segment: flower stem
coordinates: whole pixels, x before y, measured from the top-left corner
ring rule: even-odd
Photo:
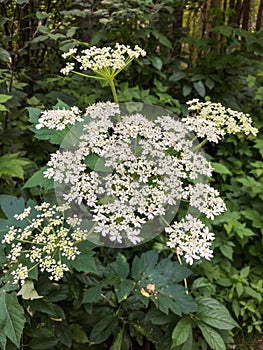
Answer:
[[[117,105],[119,103],[118,101],[118,97],[116,91],[114,83],[114,79],[112,78],[110,79],[108,79],[109,85],[110,85],[113,96],[114,101]],[[117,121],[120,122],[121,120],[120,115],[117,115]]]
[[[109,79],[108,81],[110,85],[113,96],[114,101],[117,105],[118,103],[118,99],[114,83],[114,80],[113,79]]]
[[[207,143],[209,141],[206,139],[204,140],[192,149],[192,151],[196,151],[197,150]]]

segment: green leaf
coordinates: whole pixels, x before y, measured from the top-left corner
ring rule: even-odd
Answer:
[[[172,347],[175,347],[185,343],[189,336],[192,328],[191,323],[191,319],[188,317],[184,317],[180,319],[173,330],[172,335]]]
[[[38,124],[38,120],[40,115],[43,111],[37,108],[29,107],[27,109],[29,113],[29,121],[34,125],[29,129],[35,133],[35,137],[41,140],[49,140],[51,143],[56,144],[61,144],[65,137],[69,132],[68,129],[63,129],[65,130],[58,131],[54,129],[49,129],[45,127],[38,129],[35,128],[36,124]],[[57,104],[54,107],[54,109],[68,109],[69,107],[68,105],[63,102],[59,100]]]
[[[196,306],[191,295],[185,293],[185,288],[181,285],[177,284],[190,275],[191,271],[187,268],[178,264],[177,262],[173,261],[169,258],[163,259],[157,264],[158,253],[155,251],[149,251],[142,254],[141,258],[135,257],[132,264],[131,275],[137,283],[135,289],[137,292],[137,297],[144,303],[145,300],[151,300],[159,310],[168,315],[170,309],[174,313],[180,316],[184,313],[192,312],[196,310]],[[155,287],[153,292],[147,290],[147,286],[152,285]]]
[[[127,299],[127,298],[133,289],[134,287],[134,282],[130,280],[126,279],[121,279],[121,280],[117,282],[114,286],[115,286],[115,290],[117,297],[119,303]]]
[[[122,329],[118,334],[115,340],[114,341],[114,342],[110,348],[110,350],[122,350],[122,343],[123,339],[124,329]]]
[[[174,81],[172,82],[178,81],[182,79],[186,76],[186,73],[182,72],[183,71],[180,71],[173,73],[169,79],[169,81]]]
[[[85,331],[82,326],[81,326],[78,324],[71,324],[70,327],[72,333],[72,337],[75,342],[81,344],[85,344],[89,343],[89,340]]]
[[[212,298],[206,297],[196,297],[197,307],[197,317],[210,326],[223,330],[230,330],[234,328],[239,326],[231,316],[229,312],[226,307],[216,300]]]
[[[163,65],[162,61],[159,57],[155,56],[151,57],[149,59],[154,67],[158,70],[161,70]]]
[[[93,328],[90,334],[90,340],[96,344],[100,344],[107,340],[111,334],[112,332],[116,327],[118,323],[118,319],[113,315],[106,315],[103,319],[98,322]]]
[[[4,319],[4,323],[3,332],[6,337],[14,344],[19,348],[20,344],[20,341],[22,334],[25,322],[24,311],[22,307],[19,303],[17,297],[15,293],[8,294],[3,292],[0,296],[0,312],[1,316],[0,321]]]
[[[209,326],[201,322],[197,322],[196,321],[197,325],[201,331],[204,338],[212,350],[226,350],[226,347],[224,342],[222,338],[218,332],[216,330]]]
[[[155,30],[153,30],[152,33],[155,38],[163,45],[171,49],[172,48],[172,44],[170,40],[163,34]]]
[[[30,349],[39,350],[45,350],[51,348],[53,348],[58,342],[59,341],[57,336],[50,330],[50,329],[42,327],[44,328],[39,328],[35,330],[34,331],[31,335],[34,338],[29,342],[28,346],[29,344]]]
[[[183,85],[183,90],[182,92],[184,97],[188,96],[191,92],[192,90],[192,86],[188,84],[184,84],[186,85]]]
[[[98,274],[98,272],[94,257],[93,258],[94,252],[88,250],[86,251],[81,251],[81,254],[76,257],[71,263],[71,267],[75,269],[80,272],[91,272],[97,274]]]
[[[72,335],[71,330],[68,324],[64,319],[63,321],[57,322],[55,324],[55,334],[59,339],[59,340],[62,344],[66,345],[67,348],[71,348],[72,344]]]
[[[114,285],[116,295],[117,295],[118,302],[125,300],[133,289],[134,285],[134,283],[132,280],[126,279],[129,273],[129,265],[125,256],[120,253],[117,256],[116,261],[110,264],[106,270],[105,273],[106,277],[107,275],[107,280],[108,284],[113,285]]]
[[[198,81],[193,83],[194,88],[201,97],[204,97],[206,93],[205,85],[204,85],[202,81]]]
[[[11,57],[8,51],[4,49],[1,46],[0,49],[0,60],[4,62],[9,62],[11,61]]]
[[[37,292],[34,287],[34,283],[30,280],[26,280],[25,282],[18,293],[17,292],[17,296],[19,296],[21,295],[24,300],[33,300],[43,298],[43,296],[40,296]]]
[[[12,98],[14,97],[9,95],[4,94],[0,94],[0,103],[4,103],[11,99]],[[1,56],[1,52],[0,50],[0,54]]]
[[[84,164],[88,166],[91,169],[100,172],[112,172],[112,168],[110,167],[106,167],[105,164],[105,160],[97,155],[93,153],[91,154],[89,154],[84,160]]]
[[[26,182],[23,187],[23,189],[28,188],[39,186],[46,190],[49,190],[54,188],[54,181],[53,179],[49,179],[45,177],[44,178],[44,173],[48,168],[48,166],[44,166],[39,170],[34,173]]]
[[[232,175],[232,174],[227,167],[223,164],[215,162],[212,162],[212,166],[215,172],[221,174],[223,174]]]
[[[0,177],[4,175],[7,175],[13,177],[17,177],[23,179],[24,175],[24,171],[23,167],[27,166],[27,165],[31,164],[31,161],[25,158],[18,158],[19,154],[20,153],[15,153],[13,154],[7,154],[3,156],[0,157]]]
[[[96,303],[102,298],[101,296],[102,290],[101,286],[93,286],[95,287],[91,287],[87,289],[86,289],[83,295],[82,305],[84,303]]]
[[[7,339],[5,335],[4,334],[0,334],[0,349],[4,350],[6,349],[6,345]],[[0,326],[1,328],[1,324]]]

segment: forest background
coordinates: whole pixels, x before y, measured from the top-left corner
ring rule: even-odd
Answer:
[[[1,228],[12,213],[12,208],[22,206],[30,199],[39,200],[49,195],[45,184],[25,186],[26,181],[46,163],[55,146],[44,140],[37,140],[31,131],[27,107],[50,108],[60,100],[71,106],[76,105],[81,108],[110,96],[110,89],[99,82],[78,76],[62,76],[59,70],[65,65],[61,55],[81,42],[99,46],[112,46],[117,42],[133,46],[138,45],[147,51],[147,56],[135,62],[131,68],[121,73],[116,86],[120,102],[140,102],[162,106],[178,115],[186,113],[186,102],[193,98],[221,103],[225,106],[250,114],[256,126],[262,130],[263,120],[263,0],[191,0],[187,1],[121,0],[88,1],[50,0],[0,0],[0,123],[1,142],[0,146]],[[67,277],[60,285],[46,283],[45,278],[40,276],[32,290],[46,297],[42,299],[33,296],[15,295],[15,299],[1,297],[1,307],[10,311],[10,300],[27,310],[22,339],[16,340],[16,321],[11,322],[15,336],[5,329],[6,336],[0,339],[1,349],[16,349],[19,343],[21,349],[75,349],[93,349],[165,349],[189,349],[190,339],[192,349],[224,349],[230,341],[220,323],[211,325],[205,330],[192,320],[191,329],[185,318],[143,302],[140,298],[129,299],[130,287],[130,270],[140,258],[141,272],[158,251],[160,261],[170,259],[163,238],[158,237],[143,246],[121,251],[110,249],[89,249],[75,268],[76,273]],[[193,265],[189,279],[189,287],[195,298],[204,298],[217,301],[227,309],[238,325],[231,330],[236,349],[263,349],[260,343],[263,321],[263,257],[263,208],[263,136],[260,132],[258,137],[242,139],[238,136],[228,136],[218,145],[205,148],[215,168],[213,185],[221,191],[229,210],[213,221],[211,228],[216,235],[214,246],[215,259]],[[189,333],[183,335],[181,345],[177,341],[179,320],[183,320]],[[0,264],[5,264],[5,251],[0,246]],[[173,275],[168,263],[166,272],[168,279]],[[155,273],[163,271],[156,261]],[[207,310],[203,311],[211,318],[216,317]],[[118,291],[121,282],[122,292]]]

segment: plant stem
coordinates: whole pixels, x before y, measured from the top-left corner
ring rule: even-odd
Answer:
[[[207,143],[209,141],[206,139],[204,140],[192,149],[194,150],[192,151],[196,151],[197,150]]]
[[[188,279],[184,278],[184,283],[186,291],[186,294],[189,294],[187,280]],[[176,252],[177,258],[180,265],[182,265],[182,261],[179,254]]]
[[[110,79],[108,79],[109,85],[110,85],[113,96],[114,101],[117,105],[119,103],[118,101],[118,97],[116,91],[114,83],[114,79],[112,78]],[[120,115],[117,115],[117,121],[120,122],[121,120]]]

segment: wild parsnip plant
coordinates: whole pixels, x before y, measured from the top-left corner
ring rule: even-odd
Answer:
[[[65,67],[60,71],[64,74],[75,73],[85,77],[107,81],[111,88],[114,102],[99,102],[89,106],[82,113],[77,106],[71,107],[64,104],[62,108],[45,111],[30,108],[30,116],[36,137],[48,139],[61,147],[56,152],[52,153],[46,167],[29,182],[31,186],[48,181],[54,183],[58,204],[45,202],[26,208],[15,216],[17,226],[13,225],[7,229],[2,241],[6,246],[6,284],[27,284],[34,269],[49,276],[50,281],[63,281],[67,273],[74,273],[73,261],[83,254],[78,246],[90,240],[97,245],[118,248],[135,247],[158,235],[162,236],[167,250],[176,255],[180,265],[166,257],[167,279],[165,275],[165,266],[158,262],[158,253],[152,252],[134,260],[131,272],[124,256],[120,255],[107,274],[117,273],[106,284],[114,285],[117,301],[122,302],[134,294],[140,303],[147,308],[150,298],[159,312],[175,314],[180,317],[184,313],[188,315],[178,321],[169,339],[172,347],[193,343],[192,327],[197,326],[212,349],[225,349],[223,338],[215,329],[230,330],[236,325],[224,307],[210,298],[199,298],[195,303],[188,293],[186,281],[184,287],[177,284],[189,275],[189,270],[183,267],[184,261],[191,266],[196,260],[213,258],[212,244],[214,235],[205,224],[205,220],[212,220],[227,209],[218,191],[209,183],[213,170],[201,147],[208,141],[218,143],[225,135],[239,133],[256,135],[257,131],[248,115],[224,108],[220,103],[188,101],[189,115],[181,119],[166,112],[154,117],[139,111],[132,113],[124,112],[119,104],[114,82],[115,77],[134,60],[146,54],[138,45],[133,50],[128,46],[116,44],[114,48],[107,47],[103,48],[91,47],[78,53],[76,48],[63,55],[64,59],[73,57],[74,62],[67,62]],[[111,333],[99,339],[91,331],[91,337],[100,343],[107,339]],[[108,300],[101,290],[106,286],[101,282],[100,287],[94,290]],[[217,314],[217,323],[212,317],[205,319],[211,310]],[[149,277],[144,277],[140,265],[145,267]],[[183,325],[188,331],[181,335],[180,330]],[[110,300],[108,305],[115,306],[116,300]],[[178,271],[180,277],[175,277],[174,266]],[[88,292],[92,300],[98,300]],[[180,297],[183,302],[180,308]],[[215,338],[218,342],[215,347]]]
[[[68,268],[62,257],[73,258],[78,252],[76,244],[97,235],[96,243],[117,247],[137,246],[145,241],[143,228],[156,219],[162,223],[162,229],[167,235],[167,246],[171,248],[189,264],[193,264],[195,259],[211,259],[213,255],[211,247],[214,235],[202,221],[200,214],[212,220],[226,210],[224,202],[220,197],[220,193],[207,183],[212,174],[213,168],[199,148],[207,141],[218,142],[224,135],[234,133],[257,134],[257,129],[253,127],[251,118],[247,115],[225,108],[221,104],[208,102],[203,103],[196,100],[189,101],[189,115],[181,120],[167,114],[161,115],[152,120],[140,113],[123,114],[118,106],[115,87],[112,91],[115,102],[101,102],[87,107],[83,114],[77,107],[49,110],[41,113],[35,126],[36,130],[55,131],[69,130],[69,134],[75,136],[73,149],[61,149],[52,155],[43,176],[54,181],[61,186],[63,205],[57,209],[66,208],[71,212],[75,210],[80,219],[87,223],[87,218],[82,212],[81,207],[85,206],[92,224],[90,229],[82,233],[78,239],[74,239],[74,228],[65,228],[63,217],[45,221],[44,216],[55,215],[57,206],[41,214],[43,218],[35,220],[23,231],[12,227],[1,242],[11,244],[11,249],[8,257],[11,263],[19,261],[20,254],[25,251],[26,263],[19,263],[17,269],[12,272],[15,283],[19,281],[24,282],[27,276],[27,263],[34,263],[30,269],[37,267],[50,273],[50,278],[60,279]],[[71,72],[90,77],[86,71],[91,69],[94,73],[93,78],[107,81],[114,88],[114,78],[134,59],[147,54],[138,46],[133,50],[128,46],[116,44],[115,48],[100,48],[92,47],[82,51],[79,56],[76,49],[71,49],[68,53],[62,54],[64,58],[73,57],[80,65],[80,73],[75,71],[75,65],[68,62],[62,73],[67,74]],[[90,158],[103,162],[106,172],[91,168]],[[179,208],[179,212],[167,221],[166,212],[172,206]],[[81,122],[81,128],[77,135],[69,128]],[[184,202],[187,208],[184,213],[180,212],[180,202]],[[205,138],[200,144],[196,142],[196,135]],[[73,252],[70,257],[63,249]],[[48,203],[35,209],[49,207]],[[67,215],[63,209],[63,215],[71,222]]]

